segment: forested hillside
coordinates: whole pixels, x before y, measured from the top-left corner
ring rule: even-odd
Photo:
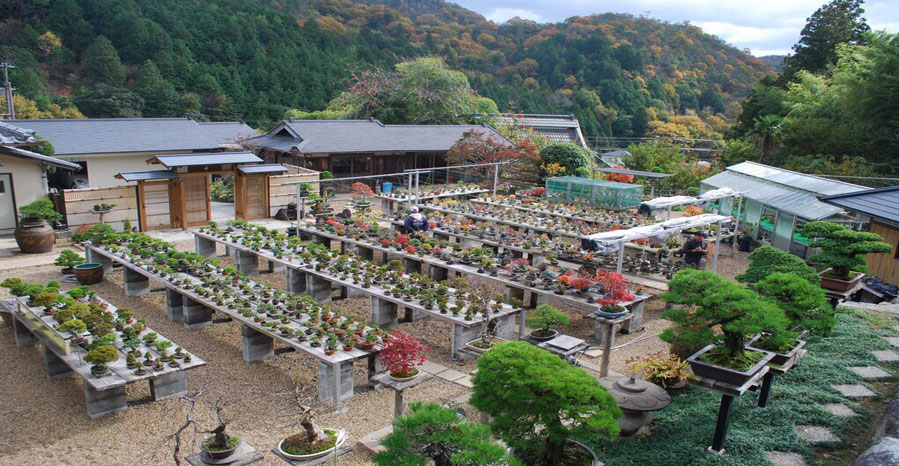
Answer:
[[[494,100],[500,110],[533,113],[575,113],[589,135],[640,136],[649,133],[715,138],[727,129],[727,120],[740,114],[739,101],[771,67],[690,25],[662,23],[651,19],[611,14],[572,18],[563,23],[543,25],[516,19],[499,26],[464,8],[438,0],[368,0],[364,2],[333,0],[66,0],[44,1],[13,0],[2,3],[0,35],[8,56],[18,67],[10,75],[17,92],[35,103],[42,116],[53,115],[53,103],[64,109],[73,106],[89,117],[190,115],[213,120],[242,119],[262,129],[281,118],[286,109],[320,110],[349,85],[353,71],[375,68],[391,69],[397,62],[421,56],[438,55],[453,69],[464,71],[475,91]]]

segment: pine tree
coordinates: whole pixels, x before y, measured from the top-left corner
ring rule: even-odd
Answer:
[[[143,98],[145,109],[142,116],[149,117],[168,117],[178,113],[179,97],[173,85],[164,79],[155,63],[151,60],[146,60],[138,71],[134,84],[137,94]]]
[[[126,76],[126,69],[122,63],[117,52],[109,40],[102,36],[98,36],[84,52],[82,62],[82,77],[90,85],[97,83],[103,83],[113,85],[118,85],[124,83]]]
[[[863,0],[834,0],[815,11],[812,16],[807,19],[807,25],[802,29],[800,41],[792,48],[796,53],[785,60],[785,69],[783,75],[787,80],[792,80],[796,72],[803,70],[815,73],[820,72],[835,64],[837,60],[836,46],[843,43],[856,44],[861,44],[865,42],[864,34],[871,30],[861,15],[866,11],[862,7]]]

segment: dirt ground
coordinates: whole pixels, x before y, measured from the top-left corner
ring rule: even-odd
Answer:
[[[173,441],[167,439],[184,421],[188,405],[178,398],[152,403],[146,382],[127,386],[128,410],[91,421],[87,418],[80,376],[49,381],[45,376],[40,346],[16,348],[11,328],[0,325],[0,464],[21,465],[117,465],[126,464],[145,465],[172,464]],[[230,420],[229,429],[266,455],[259,465],[284,464],[269,451],[283,438],[298,431],[296,390],[313,400],[317,391],[317,359],[294,352],[280,353],[262,362],[246,363],[242,358],[239,322],[222,322],[195,331],[167,320],[164,291],[156,284],[149,296],[125,297],[121,273],[115,272],[93,288],[101,296],[120,307],[126,307],[147,320],[150,326],[208,363],[188,372],[189,391],[203,390],[215,392],[230,401],[225,413]],[[335,415],[330,407],[314,401],[322,426],[348,428],[352,442],[391,423],[394,403],[393,391],[383,390],[373,391],[365,387],[365,364],[358,363],[355,372],[356,395],[344,404],[346,412]],[[618,337],[611,359],[611,370],[625,373],[628,359],[668,349],[656,336],[670,323],[659,318],[664,305],[657,297],[647,303],[643,331]],[[449,358],[450,325],[433,318],[398,325],[398,329],[412,334],[430,346],[429,357],[435,362],[467,374],[477,367],[472,359],[461,365]],[[407,391],[407,400],[447,402],[467,393],[465,387],[436,378]],[[0,271],[0,280],[16,276],[28,282],[45,282],[62,277],[57,266],[43,265]],[[583,317],[583,313],[563,306],[556,306],[571,317],[572,322],[559,330],[584,339],[592,337],[592,321]],[[368,298],[355,298],[331,304],[345,313],[367,320],[370,312]],[[745,253],[735,258],[721,258],[718,271],[730,279],[746,267]],[[370,459],[357,446],[353,453],[340,457],[340,465],[365,465]],[[284,289],[284,274],[262,274],[257,279]],[[191,435],[182,451],[197,452],[194,442],[203,435]],[[496,284],[479,284],[497,295],[501,291]],[[471,420],[478,417],[472,407],[462,405]],[[179,249],[192,250],[192,241],[178,244]],[[588,364],[599,365],[599,358],[584,358]],[[209,421],[210,410],[203,409],[201,419]],[[0,297],[8,297],[7,290],[2,289]]]

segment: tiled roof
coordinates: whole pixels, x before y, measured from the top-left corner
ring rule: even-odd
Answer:
[[[0,144],[7,145],[13,145],[30,144],[38,142],[34,131],[15,126],[11,124],[3,122],[0,122]]]
[[[246,152],[217,152],[215,153],[177,154],[155,156],[147,161],[150,163],[158,163],[168,168],[188,166],[228,164],[253,163],[258,163],[264,161],[252,153]]]
[[[239,122],[211,123],[201,123],[189,118],[123,118],[119,119],[54,119],[5,121],[18,127],[33,131],[53,144],[56,156],[69,156],[83,154],[109,153],[148,152],[208,150],[215,150],[243,135],[255,134],[251,127]]]
[[[79,170],[83,167],[77,164],[23,149],[19,147],[7,146],[0,145],[0,153],[15,157],[29,160],[70,170]]]
[[[469,131],[477,131],[506,144],[512,144],[491,127],[483,125],[385,125],[376,120],[301,120],[299,121],[285,121],[267,134],[250,139],[248,143],[254,146],[286,152],[315,153],[401,152],[420,151],[447,151]]]
[[[114,176],[127,181],[143,181],[147,180],[170,179],[178,178],[178,174],[170,170],[152,170],[148,171],[123,172]]]
[[[505,125],[517,125],[532,128],[537,134],[555,142],[567,142],[586,147],[586,143],[582,134],[578,119],[572,115],[525,114],[506,113],[502,113],[499,118]]]
[[[280,164],[264,164],[260,165],[242,165],[237,167],[240,172],[247,174],[272,173],[282,173],[288,171],[285,167]]]

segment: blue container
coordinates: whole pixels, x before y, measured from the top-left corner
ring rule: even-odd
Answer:
[[[393,184],[390,182],[383,182],[381,186],[381,189],[382,193],[387,194],[391,193],[392,191]]]

